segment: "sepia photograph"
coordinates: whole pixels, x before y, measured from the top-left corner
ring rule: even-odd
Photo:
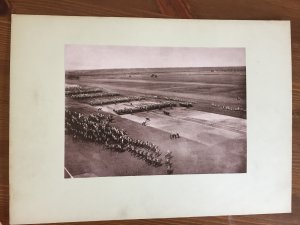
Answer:
[[[132,46],[106,46],[67,44],[65,48],[65,152],[64,178],[164,175],[243,173],[247,173],[246,76],[246,48],[160,47]]]
[[[172,19],[160,18],[142,18],[28,15],[11,15],[11,39],[9,89],[9,198],[9,224],[38,224],[64,222],[97,221],[112,221],[149,219],[176,218],[192,218],[213,216],[290,213],[292,209],[292,80],[291,35],[290,21]],[[59,208],[53,206],[59,203]]]

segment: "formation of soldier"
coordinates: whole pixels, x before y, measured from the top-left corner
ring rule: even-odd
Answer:
[[[71,92],[76,91],[80,89],[80,86],[77,84],[65,84],[65,91],[67,92]]]
[[[88,93],[72,94],[70,96],[71,98],[78,99],[92,98],[101,97],[109,97],[120,96],[120,94],[118,93],[114,93],[98,92],[94,92],[92,93]]]
[[[214,103],[210,104],[214,107],[216,107],[220,108],[224,110],[235,111],[242,111],[246,112],[246,110],[244,108],[240,107],[235,107],[220,105]]]
[[[116,109],[112,110],[116,113],[120,115],[126,114],[130,114],[140,112],[148,111],[158,109],[162,109],[164,108],[176,106],[176,103],[168,102],[164,102],[162,103],[158,103],[146,105],[132,108]]]
[[[172,152],[168,151],[164,157],[161,156],[161,152],[157,146],[149,142],[131,138],[127,134],[125,130],[112,126],[112,123],[114,119],[112,115],[99,113],[86,115],[82,113],[67,109],[65,111],[65,127],[66,133],[72,135],[73,138],[80,141],[85,141],[103,145],[107,151],[120,152],[129,152],[132,156],[145,161],[149,165],[156,167],[165,165],[166,167],[168,175],[173,173],[173,165],[171,161],[173,157]],[[76,99],[81,99],[96,98],[88,102],[92,105],[100,105],[115,104],[123,102],[127,102],[138,101],[146,98],[138,96],[128,97],[124,97],[117,93],[113,93],[103,92],[101,88],[74,86],[69,86],[65,91],[66,96]],[[132,108],[116,109],[113,111],[120,115],[166,108],[170,107],[171,108],[178,105],[190,108],[192,103],[188,102],[171,102],[173,101],[178,101],[181,99],[174,99],[167,97],[164,98],[170,101],[157,103],[136,107],[135,108],[131,102]],[[179,133],[170,135],[171,139],[179,138]],[[151,120],[147,118],[142,124],[146,127],[146,123]],[[109,97],[106,99],[102,98]]]
[[[191,102],[180,102],[179,104],[180,106],[188,108],[193,106]]]
[[[95,93],[103,92],[104,91],[100,88],[94,87],[82,87],[78,85],[75,85],[71,86],[65,87],[65,95],[67,96],[80,94]]]
[[[172,174],[173,172],[173,162],[172,164],[171,160],[173,157],[172,153],[171,151],[167,151],[166,155],[165,156],[165,164],[167,168],[167,172],[168,174]]]
[[[188,101],[187,101],[184,99],[176,97],[161,96],[153,96],[154,98],[167,100],[170,101],[180,102],[184,102],[188,103]],[[190,103],[192,104],[196,102],[189,102]]]
[[[92,114],[85,116],[84,114],[74,111],[66,109],[65,112],[65,125],[66,133],[72,135],[74,139],[85,141],[93,142],[99,144],[104,144],[106,150],[117,152],[122,152],[129,151],[133,156],[143,160],[148,164],[154,166],[162,166],[161,152],[157,146],[147,141],[137,140],[132,138],[128,136],[125,130],[117,128],[111,125],[111,121],[113,120],[111,115],[97,114]]]
[[[95,99],[90,101],[89,104],[93,106],[98,105],[98,106],[102,105],[115,104],[119,103],[135,101],[139,101],[144,99],[146,98],[138,96],[134,96],[132,97],[122,97],[107,99]]]

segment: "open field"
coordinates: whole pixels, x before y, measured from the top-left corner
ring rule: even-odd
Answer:
[[[66,96],[66,108],[86,115],[100,113],[106,115],[112,115],[114,119],[111,125],[121,130],[126,130],[128,136],[138,140],[146,141],[158,147],[162,156],[157,157],[164,161],[160,166],[151,166],[142,159],[127,152],[118,152],[108,151],[104,145],[75,139],[70,135],[66,133],[65,150],[65,159],[66,177],[130,176],[139,175],[153,175],[166,174],[171,164],[172,174],[232,173],[246,173],[246,78],[245,71],[240,68],[227,70],[218,68],[197,71],[193,68],[186,71],[170,69],[157,70],[145,69],[145,71],[139,70],[112,70],[110,74],[108,70],[98,71],[76,71],[74,80],[70,71],[67,76],[66,83],[80,86],[100,88],[103,93],[120,93],[120,98],[142,96],[143,100],[116,103],[94,106],[90,105],[91,99],[87,98],[81,99],[75,99],[70,96]],[[147,110],[150,105],[160,104],[166,102],[173,102],[177,106],[160,109]],[[141,108],[141,112],[118,114],[118,110],[125,109],[127,110]],[[179,106],[179,102],[187,102],[193,107],[185,107]],[[171,163],[167,159],[168,152],[172,152]],[[178,134],[179,138],[171,138],[171,134]],[[113,97],[99,97],[105,100],[113,99]]]
[[[78,79],[69,79],[68,82],[78,84],[99,87],[99,84],[105,90],[112,91],[116,91],[125,95],[149,95],[150,97],[157,96],[165,96],[182,98],[188,101],[195,101],[198,103],[193,106],[198,110],[237,117],[246,119],[246,73],[245,68],[231,68],[227,70],[223,68],[219,69],[213,68],[201,69],[193,68],[170,68],[169,70],[165,69],[142,69],[112,70],[88,71],[82,71],[68,72],[68,77],[71,78],[75,76]],[[223,110],[226,106],[230,108],[236,108],[240,107],[243,110]],[[158,76],[154,78],[150,76],[154,74]]]

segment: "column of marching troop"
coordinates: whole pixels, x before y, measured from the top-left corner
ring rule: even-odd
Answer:
[[[101,105],[115,104],[120,103],[135,101],[139,101],[144,99],[146,98],[138,96],[134,96],[132,97],[121,97],[109,99],[94,99],[89,102],[89,104],[93,106],[96,105],[100,106]]]
[[[75,94],[71,94],[69,97],[76,99],[83,99],[90,98],[94,98],[99,97],[97,98],[108,97],[118,96],[121,94],[117,93],[110,93],[95,92],[91,93],[85,93]]]
[[[99,88],[85,88],[81,87],[77,86],[79,87],[67,88],[65,88],[65,95],[68,96],[80,94],[97,93],[103,92],[103,90]]]
[[[163,99],[169,101],[174,101],[184,103],[188,103],[192,104],[192,102],[187,102],[186,100],[179,98],[175,97],[161,96],[154,96],[159,99]]]
[[[104,144],[106,150],[118,152],[122,152],[126,151],[130,152],[133,156],[143,160],[150,165],[155,166],[161,166],[162,164],[161,153],[157,146],[147,141],[137,140],[131,138],[127,135],[126,131],[118,129],[110,124],[113,119],[111,115],[97,114],[91,114],[87,116],[81,113],[74,111],[66,109],[65,112],[65,125],[66,133],[72,135],[75,139],[92,142],[100,144]]]
[[[191,102],[180,102],[179,105],[180,106],[188,108],[193,106]]]
[[[217,107],[220,108],[224,110],[235,111],[241,111],[246,112],[246,109],[243,108],[238,106],[238,107],[229,106],[221,105],[213,103],[211,104],[213,107]]]
[[[162,102],[164,103],[159,103],[151,104],[143,106],[132,108],[117,109],[113,110],[116,113],[120,115],[124,114],[128,114],[147,111],[158,109],[162,109],[168,107],[174,107],[178,104],[170,102]]]

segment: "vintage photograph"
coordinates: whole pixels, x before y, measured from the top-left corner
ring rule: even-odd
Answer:
[[[122,176],[194,174],[238,173],[246,173],[247,166],[246,111],[246,48],[160,47],[120,46],[74,45],[65,45],[65,161],[64,170],[65,178],[72,178]]]

